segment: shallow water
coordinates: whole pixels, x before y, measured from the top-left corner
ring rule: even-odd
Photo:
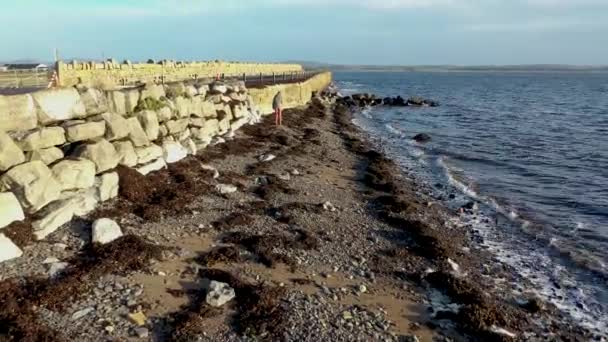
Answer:
[[[381,96],[421,96],[439,101],[442,106],[434,108],[368,108],[356,116],[356,123],[377,139],[387,152],[420,179],[435,188],[434,192],[454,208],[472,200],[480,203],[480,212],[466,217],[468,224],[472,223],[484,246],[494,251],[498,258],[512,265],[536,285],[536,292],[551,301],[587,326],[608,331],[608,74],[562,73],[558,74],[482,73],[336,73],[335,78],[343,94],[369,92]],[[426,144],[417,144],[410,139],[417,133],[429,133],[433,140]]]

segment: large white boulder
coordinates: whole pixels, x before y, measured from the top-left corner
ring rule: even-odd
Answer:
[[[147,110],[141,112],[137,114],[137,116],[141,124],[143,129],[147,136],[150,141],[153,141],[157,139],[159,134],[159,123],[157,115],[154,111]]]
[[[188,156],[188,150],[178,142],[168,141],[164,141],[162,147],[163,157],[166,163],[174,163],[180,161]]]
[[[105,133],[106,129],[106,125],[104,121],[99,121],[95,122],[90,122],[68,125],[64,126],[66,132],[67,140],[70,142],[76,142],[88,140],[103,137]]]
[[[28,152],[26,158],[28,161],[32,161],[39,160],[48,165],[49,165],[60,159],[64,158],[64,154],[62,150],[56,147],[51,147],[49,148],[36,150]]]
[[[32,95],[37,108],[38,119],[41,124],[46,125],[62,121],[85,117],[86,115],[86,110],[83,102],[78,92],[75,88],[61,88],[59,89],[52,89],[35,92]]]
[[[0,194],[0,229],[3,228],[16,221],[21,221],[25,219],[25,217],[21,206],[15,195],[11,192],[4,192]]]
[[[120,226],[114,221],[110,219],[106,218],[102,218],[95,221],[92,226],[92,243],[106,244],[111,242],[123,236]]]
[[[18,95],[6,96],[0,95],[0,132],[17,131],[24,131],[33,129],[37,127],[37,116],[33,98],[29,93],[25,95]]]
[[[20,257],[23,253],[20,248],[16,245],[8,238],[4,234],[0,234],[0,262],[2,262],[14,259]]]
[[[112,143],[115,148],[119,158],[119,164],[124,166],[131,167],[135,166],[138,162],[138,158],[133,145],[132,141],[117,141]]]
[[[118,196],[119,188],[119,177],[118,173],[114,172],[110,172],[102,175],[95,180],[95,185],[97,189],[97,194],[100,201],[105,201],[109,200]]]
[[[61,187],[53,175],[52,171],[41,161],[33,161],[13,167],[0,178],[0,183],[4,188],[13,192],[19,200],[22,205],[28,212],[32,213],[37,211],[49,203],[59,198]]]
[[[64,128],[58,127],[45,127],[27,133],[16,141],[18,145],[24,151],[32,151],[40,149],[48,148],[64,144],[66,141]]]
[[[113,169],[119,164],[119,157],[113,145],[105,139],[100,139],[99,141],[79,146],[75,152],[75,156],[90,160],[95,164],[97,174]]]
[[[95,181],[96,165],[92,161],[85,159],[65,159],[52,166],[52,170],[55,177],[60,184],[63,190],[84,189],[92,187]]]
[[[153,144],[145,147],[136,148],[135,151],[137,155],[138,164],[144,164],[150,162],[159,158],[163,156],[163,148],[157,145]]]
[[[21,149],[15,143],[10,136],[5,133],[0,131],[0,172],[5,171],[14,166],[25,162],[25,156]]]
[[[150,141],[146,133],[142,127],[139,121],[136,117],[132,117],[127,120],[129,131],[129,138],[135,147],[140,147],[149,145]]]
[[[124,138],[128,136],[131,130],[127,121],[125,118],[118,114],[112,113],[102,113],[101,118],[106,122],[106,127],[105,138],[110,141]]]

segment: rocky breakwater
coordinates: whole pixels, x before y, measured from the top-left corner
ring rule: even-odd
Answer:
[[[108,91],[80,86],[42,91],[31,94],[12,96],[0,96],[0,263],[22,255],[21,245],[30,240],[42,240],[76,217],[84,216],[94,210],[99,203],[117,197],[120,177],[115,170],[119,165],[132,168],[144,175],[178,161],[212,144],[219,143],[231,138],[236,130],[246,124],[257,123],[260,119],[259,112],[243,82],[225,83],[216,82],[211,84],[177,83],[166,85],[149,84],[143,87]]]
[[[408,106],[419,107],[435,107],[439,106],[439,103],[433,100],[427,99],[417,96],[410,97],[406,99],[400,96],[380,98],[373,94],[366,94],[354,94],[350,96],[341,97],[340,99],[341,103],[351,108],[361,108],[377,106],[383,106],[404,107]],[[326,96],[333,96],[330,94],[323,94]]]

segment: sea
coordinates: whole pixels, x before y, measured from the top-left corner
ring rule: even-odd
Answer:
[[[470,202],[476,203],[477,213],[461,217],[481,237],[478,243],[495,255],[496,259],[511,266],[533,285],[532,292],[552,303],[582,325],[601,333],[608,332],[608,73],[401,72],[335,72],[334,78],[341,94],[370,93],[379,96],[420,96],[440,102],[440,107],[375,107],[365,109],[355,114],[354,122],[369,134],[375,144],[400,164],[404,171],[427,186],[434,196],[455,210]],[[432,140],[423,144],[413,141],[412,136],[426,132]]]

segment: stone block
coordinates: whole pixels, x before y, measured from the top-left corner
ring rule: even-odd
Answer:
[[[45,127],[27,133],[16,141],[19,147],[24,151],[31,151],[48,148],[64,144],[66,141],[64,128],[59,127]]]
[[[184,96],[186,92],[186,86],[181,82],[175,82],[177,83],[173,83],[166,85],[165,89],[166,95],[166,97],[171,98],[176,98],[182,96]]]
[[[43,163],[47,165],[51,164],[60,159],[64,158],[64,154],[62,150],[56,147],[51,147],[49,148],[36,150],[28,152],[26,158],[29,161],[41,160]]]
[[[119,164],[119,157],[113,145],[105,139],[100,139],[99,141],[78,146],[75,152],[75,156],[78,157],[91,160],[95,165],[97,174],[113,169]]]
[[[199,117],[203,117],[203,106],[204,98],[199,96],[194,97],[190,98],[190,114]]]
[[[181,96],[180,96],[174,99],[174,101],[178,117],[185,118],[189,117],[191,115],[192,111],[192,104],[191,99],[186,98]]]
[[[180,142],[184,148],[186,148],[188,154],[191,155],[196,155],[198,151],[197,147],[193,140],[190,138],[180,141]]]
[[[102,218],[95,221],[92,226],[92,243],[106,244],[111,242],[123,236],[120,226],[114,221],[106,218]]]
[[[20,248],[16,245],[8,238],[4,234],[0,234],[0,262],[3,262],[17,258],[19,258],[23,254]]]
[[[149,83],[141,91],[141,99],[152,98],[156,100],[158,100],[162,97],[166,96],[165,90],[163,85],[158,85]]]
[[[132,141],[117,141],[112,143],[118,155],[119,159],[119,164],[124,166],[131,167],[137,165],[137,155],[134,147]]]
[[[174,134],[182,132],[187,129],[187,128],[189,124],[189,119],[185,118],[186,119],[172,120],[171,120],[165,123],[166,128],[167,127],[169,134]]]
[[[92,161],[85,159],[65,159],[52,166],[51,169],[55,177],[61,186],[62,190],[86,189],[91,187],[94,185],[96,169],[95,165]]]
[[[143,129],[147,136],[150,141],[153,141],[157,139],[159,134],[159,123],[157,115],[154,111],[147,110],[141,112],[137,114],[137,116],[141,124]]]
[[[146,133],[142,127],[139,121],[136,117],[132,117],[127,119],[129,130],[129,139],[135,147],[140,147],[149,145],[150,141]]]
[[[158,117],[159,122],[165,122],[170,120],[174,118],[174,115],[172,109],[169,107],[164,107],[162,108],[161,108],[157,111]]]
[[[222,135],[228,132],[229,128],[230,130],[231,121],[229,117],[224,117],[223,119],[219,120],[218,125],[219,131],[217,132],[221,135]]]
[[[164,137],[168,136],[169,133],[167,127],[165,125],[161,125],[159,128],[159,135],[160,137]]]
[[[0,194],[0,229],[3,228],[16,221],[21,221],[25,219],[24,213],[21,205],[15,195],[11,192],[4,192]]]
[[[25,95],[20,95],[4,96],[0,95],[0,132],[32,130],[37,127],[38,120],[33,98],[29,93]]]
[[[39,212],[36,216],[39,218],[32,223],[32,227],[34,231],[34,236],[37,241],[42,240],[65,224],[71,221],[77,209],[75,202],[70,199],[65,200],[60,200],[52,202]]]
[[[56,89],[52,89],[35,92],[32,95],[37,108],[37,112],[38,120],[41,124],[46,125],[77,118],[81,118],[86,116],[86,109],[82,100],[78,92],[75,88],[60,88]]]
[[[166,163],[163,158],[160,158],[150,163],[137,168],[136,170],[143,175],[146,175],[152,172],[160,170],[166,167]]]
[[[202,118],[190,118],[190,126],[199,128],[204,127],[205,123],[206,120]]]
[[[41,161],[34,161],[16,166],[5,173],[0,179],[0,183],[4,189],[7,189],[13,192],[27,212],[32,213],[37,211],[49,203],[59,198],[61,187],[53,175],[52,171]]]
[[[198,94],[203,97],[206,97],[207,94],[210,90],[209,85],[205,84],[201,85],[199,85],[197,89],[198,90]]]
[[[185,94],[189,97],[194,97],[198,95],[199,95],[199,93],[197,89],[193,86],[191,85],[187,85],[185,88]]]
[[[104,92],[98,89],[92,88],[88,88],[80,93],[83,102],[86,110],[87,115],[94,115],[103,113],[109,111],[109,102]]]
[[[239,119],[237,118],[242,118],[247,117],[249,113],[245,105],[236,105],[232,107],[232,111],[234,118]]]
[[[106,125],[104,121],[100,121],[96,122],[88,122],[79,124],[65,125],[64,127],[66,131],[66,137],[69,142],[76,142],[90,140],[102,137],[105,135]]]
[[[230,125],[230,129],[234,132],[236,131],[249,122],[249,118],[245,117],[240,117],[242,118],[237,119],[234,121],[232,121]]]
[[[144,164],[150,162],[159,158],[163,156],[163,150],[160,146],[152,144],[152,145],[145,147],[136,148],[135,151],[137,156],[138,164]]]
[[[178,142],[166,141],[163,144],[162,149],[163,153],[163,157],[166,163],[174,163],[180,161],[188,156],[188,150]]]
[[[140,97],[140,92],[134,89],[132,90],[125,90],[113,91],[108,93],[108,97],[111,110],[116,113],[124,115],[126,114],[133,113],[134,109],[137,105],[139,101]]]
[[[110,172],[102,175],[95,180],[95,184],[97,191],[98,198],[103,202],[109,200],[118,196],[119,188],[119,178],[118,173],[114,172]]]
[[[0,131],[0,173],[7,170],[14,166],[25,162],[26,160],[24,153],[22,151],[8,134]]]
[[[105,121],[106,127],[105,138],[110,141],[116,140],[124,138],[128,136],[131,130],[127,121],[123,116],[113,113],[105,113],[100,116]]]
[[[80,217],[85,216],[95,210],[99,202],[98,194],[97,193],[97,189],[93,188],[79,190],[62,192],[60,200],[68,200],[72,202],[74,211],[74,216]]]

